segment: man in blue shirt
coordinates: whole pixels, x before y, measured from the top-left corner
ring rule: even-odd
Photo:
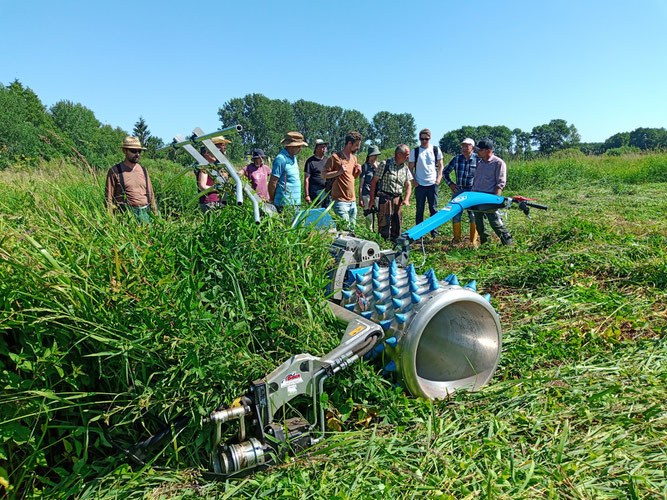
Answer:
[[[475,144],[474,140],[470,138],[465,138],[461,144],[461,154],[456,155],[449,163],[443,172],[443,176],[448,184],[452,192],[452,199],[462,192],[471,190],[475,173],[478,154],[474,153]],[[462,213],[458,213],[452,220],[454,237],[453,242],[458,244],[461,240],[461,225]],[[477,229],[473,212],[468,211],[468,215],[470,223],[470,241],[471,245],[475,246],[477,237]],[[452,182],[450,174],[453,170],[455,174],[456,182]]]
[[[308,145],[304,140],[303,135],[297,132],[288,132],[285,137],[281,142],[284,147],[276,157],[273,162],[271,176],[269,182],[268,189],[270,199],[280,213],[286,205],[297,209],[299,208],[301,201],[301,181],[296,157],[302,147]]]

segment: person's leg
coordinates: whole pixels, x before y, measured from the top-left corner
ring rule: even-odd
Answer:
[[[415,187],[416,211],[416,224],[423,222],[424,216],[423,218],[424,213],[427,191],[428,188],[420,185]]]
[[[367,213],[369,214],[364,216],[366,225],[366,227],[372,230],[373,228],[373,215],[370,211],[370,205],[369,207],[370,199],[370,195],[363,195],[362,198],[364,205],[364,211],[369,212]]]
[[[391,227],[391,237],[392,241],[400,236],[402,228],[402,205],[403,197],[396,197],[392,199],[392,207],[393,213]]]
[[[357,213],[358,213],[357,205],[356,201],[351,201],[353,202],[349,202],[349,212],[350,229],[354,228],[356,224]]]
[[[430,216],[434,216],[438,211],[438,194],[439,190],[437,185],[435,184],[428,187],[428,191],[427,196],[429,211]],[[435,237],[437,236],[438,232],[435,228],[431,233],[432,236]]]
[[[500,214],[497,210],[496,212],[487,214],[490,225],[494,231],[500,239],[503,245],[513,245],[512,237],[504,223]]]
[[[482,212],[474,212],[475,217],[475,221],[477,230],[480,237],[480,243],[482,244],[486,243],[487,239],[490,237],[490,233],[486,227],[484,222],[484,218],[485,214]]]
[[[346,202],[336,200],[334,202],[333,209],[334,213],[342,219],[349,224],[350,220],[349,219],[349,208]]]
[[[453,243],[459,243],[461,236],[461,227],[462,213],[458,213],[452,218],[453,230]],[[451,198],[455,198],[459,194],[460,190],[456,192],[453,192]]]
[[[378,210],[378,227],[380,235],[385,239],[389,238],[391,222],[392,210],[392,199],[383,197],[379,199]]]

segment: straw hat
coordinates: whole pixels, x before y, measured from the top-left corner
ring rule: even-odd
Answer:
[[[139,139],[135,137],[127,136],[123,141],[123,143],[121,147],[123,149],[138,149],[145,150],[146,148],[142,146]]]
[[[309,146],[304,140],[303,135],[297,132],[288,132],[285,137],[281,142],[285,147],[294,146]]]
[[[231,144],[232,141],[228,140],[229,139],[224,138],[224,136],[213,137],[212,140],[213,144],[220,144],[224,143]]]

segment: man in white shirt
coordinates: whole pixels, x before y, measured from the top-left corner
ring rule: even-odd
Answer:
[[[429,212],[431,217],[438,212],[438,193],[439,185],[442,179],[443,167],[443,158],[442,153],[439,147],[430,145],[431,133],[429,129],[422,129],[419,134],[420,146],[411,150],[409,160],[409,168],[413,175],[414,181],[416,201],[416,224],[421,223],[424,219],[424,211],[426,202],[428,199]],[[437,233],[435,230],[430,233],[435,237]]]

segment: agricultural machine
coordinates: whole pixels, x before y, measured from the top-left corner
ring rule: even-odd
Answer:
[[[328,306],[336,317],[347,325],[338,347],[322,357],[305,354],[295,354],[268,375],[250,383],[247,392],[230,406],[212,411],[203,422],[213,429],[212,476],[222,478],[240,475],[275,464],[286,452],[306,449],[319,442],[325,434],[325,410],[321,402],[325,383],[360,359],[381,360],[383,373],[391,376],[413,396],[439,400],[459,390],[476,390],[489,382],[498,363],[502,345],[502,331],[498,315],[490,303],[490,296],[477,293],[475,281],[462,285],[453,273],[441,279],[432,268],[421,275],[409,261],[410,245],[466,209],[493,211],[517,206],[528,216],[530,208],[547,209],[521,197],[509,198],[482,193],[466,192],[456,197],[435,215],[402,234],[393,250],[382,250],[375,242],[358,238],[348,234],[334,234],[330,249],[336,264],[329,273]],[[221,183],[228,181],[195,150],[194,145],[201,142],[227,170],[235,185],[236,201],[241,204],[244,189],[231,164],[209,139],[214,136],[240,130],[239,126],[205,135],[198,128],[189,140],[177,135],[170,147],[182,147],[192,155],[200,166],[209,168]],[[158,433],[124,451],[132,460],[142,463],[163,440],[187,425],[187,419],[179,419]],[[311,402],[311,421],[298,417],[281,420],[284,408],[298,396]],[[230,442],[223,442],[223,424],[238,420],[238,436]],[[321,209],[305,216],[318,219],[318,226],[330,215]],[[250,192],[257,222],[263,202]]]

